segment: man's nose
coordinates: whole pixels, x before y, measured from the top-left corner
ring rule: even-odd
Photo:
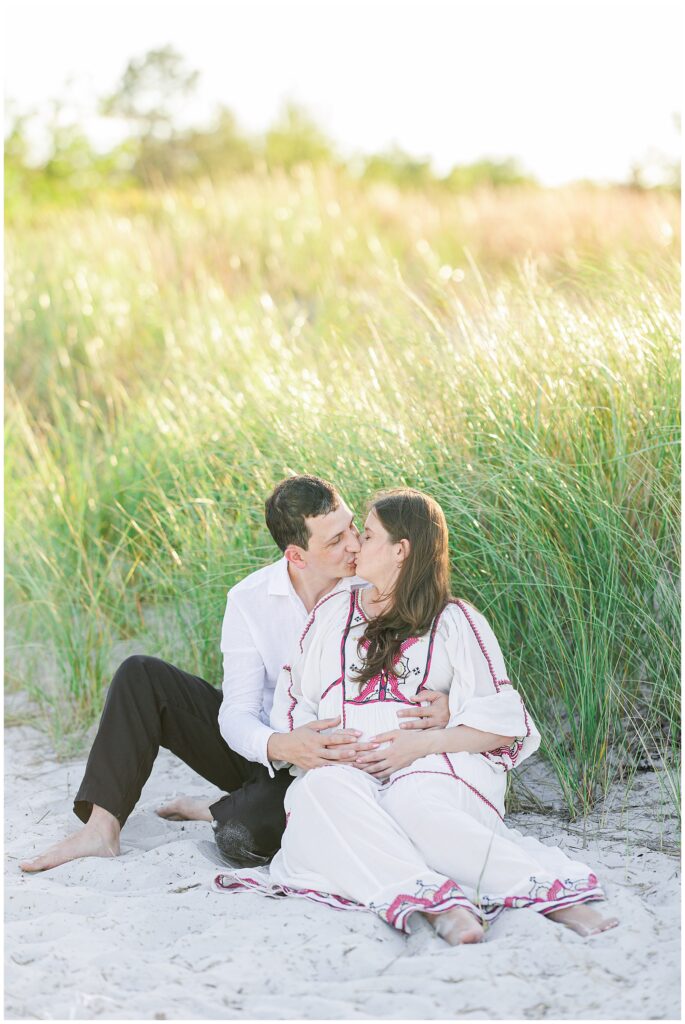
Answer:
[[[349,540],[347,546],[350,551],[358,552],[361,550],[360,537],[359,533],[356,531],[351,531]]]

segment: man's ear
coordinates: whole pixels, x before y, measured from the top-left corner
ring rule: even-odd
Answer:
[[[284,555],[287,560],[294,568],[299,569],[305,568],[306,564],[304,557],[305,552],[301,547],[293,544],[291,544],[284,550]]]

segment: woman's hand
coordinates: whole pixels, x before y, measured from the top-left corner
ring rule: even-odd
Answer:
[[[408,699],[417,704],[415,708],[402,709],[397,712],[398,716],[404,719],[400,725],[400,729],[419,729],[444,728],[448,724],[450,716],[448,695],[439,691],[423,690]],[[427,707],[421,707],[420,703],[425,701],[429,702]]]
[[[353,763],[357,767],[379,779],[386,779],[394,772],[413,763],[417,759],[430,753],[430,742],[423,732],[410,732],[397,729],[370,738],[369,742],[376,743],[390,742],[390,746],[367,753],[359,755]]]

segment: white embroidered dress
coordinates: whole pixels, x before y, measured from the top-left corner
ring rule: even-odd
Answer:
[[[586,865],[570,859],[560,848],[544,844],[504,825],[505,773],[537,750],[541,737],[516,690],[508,679],[499,645],[484,616],[463,601],[452,602],[437,616],[427,634],[403,641],[400,657],[404,673],[373,678],[361,688],[354,678],[359,668],[367,620],[359,601],[360,586],[324,597],[311,614],[299,644],[299,656],[278,678],[270,725],[283,733],[315,720],[341,716],[341,726],[362,730],[362,740],[399,727],[398,709],[411,705],[407,698],[425,688],[449,694],[450,727],[463,725],[516,738],[513,745],[482,754],[465,752],[424,756],[382,781],[346,763],[308,770],[290,767],[296,778],[284,796],[287,824],[281,847],[266,870],[243,869],[217,875],[214,886],[223,891],[257,890],[271,896],[292,895],[309,898],[338,908],[374,911],[395,928],[408,932],[407,918],[415,911],[441,912],[461,904],[491,923],[505,908],[528,907],[543,914],[576,903],[605,898],[596,877]]]

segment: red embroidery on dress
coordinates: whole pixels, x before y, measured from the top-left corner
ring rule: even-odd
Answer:
[[[531,729],[529,720],[527,712],[524,702],[519,693],[519,699],[520,699],[524,715],[524,719],[526,724],[526,730],[527,728],[526,736],[529,736],[531,733]]]
[[[396,700],[382,696],[375,699],[369,699],[362,702],[363,706],[368,706],[374,704],[381,703],[385,704],[390,703],[402,703],[414,707],[418,706],[413,702],[405,699],[404,698]],[[359,701],[356,699],[346,699],[346,705],[355,704],[359,705]]]
[[[465,616],[476,638],[488,666],[496,692],[499,692],[499,687],[505,683],[510,683],[509,679],[498,680],[493,663],[478,630],[474,623],[465,606],[463,601],[456,599],[451,599],[450,603],[456,604],[461,610]]]
[[[456,883],[448,879],[436,891],[432,897],[421,897],[410,894],[398,894],[387,909],[383,911],[383,915],[388,923],[398,928],[398,918],[405,918],[410,910],[419,908],[426,909],[437,909],[437,904],[443,903],[450,898],[450,906],[456,901],[466,903],[469,907],[473,907]],[[445,911],[450,907],[444,907]]]
[[[300,652],[303,652],[303,643],[306,636],[314,621],[317,612],[323,604],[334,597],[338,596],[346,591],[334,591],[321,599],[315,606],[310,614],[310,616],[305,625],[305,627],[299,641]]]
[[[413,771],[407,772],[389,781],[384,789],[388,789],[398,781],[415,774],[432,774],[448,778],[453,778],[450,772],[443,772],[435,770],[423,769],[418,769]]]
[[[345,651],[346,643],[355,609],[357,605],[357,589],[352,589],[350,595],[350,602],[348,615],[345,627],[341,638],[340,653],[340,668],[341,666],[340,678],[342,683],[341,692],[341,728],[344,729],[346,725],[346,703],[345,680],[346,665],[345,664]]]
[[[327,595],[318,602],[313,609],[303,631],[299,641],[300,652],[303,652],[303,642],[315,619],[317,612],[326,601],[345,593],[345,591],[336,591]],[[289,665],[283,667],[289,671],[291,681],[288,687],[288,693],[291,699],[291,704],[288,710],[288,719],[291,732],[294,726],[292,713],[296,707],[297,701],[292,692],[292,676]],[[337,680],[330,686],[326,692],[338,683],[342,682],[342,674],[341,678]],[[352,599],[351,606],[354,606],[355,591],[352,591],[350,595]],[[343,707],[343,726],[345,721]]]
[[[315,897],[320,897],[324,898],[324,902],[328,902],[328,898],[346,907],[351,907],[364,906],[357,901],[348,899],[337,894],[331,893],[325,893],[321,891],[310,889],[298,889],[286,886],[280,886],[285,894],[292,894],[305,895]]]
[[[289,731],[294,731],[294,724],[293,711],[295,710],[297,703],[297,698],[293,695],[292,690],[293,683],[291,667],[290,665],[284,665],[282,668],[288,672],[290,679],[289,684],[287,688],[287,692],[291,699],[291,702],[287,711],[287,715],[289,726]]]
[[[489,751],[481,752],[484,757],[488,760],[501,765],[507,770],[515,767],[524,745],[524,739],[531,735],[531,727],[525,704],[520,694],[517,694],[523,712],[526,729],[525,737],[521,740],[517,739],[510,747],[503,746]]]
[[[530,880],[532,884],[528,894],[524,896],[496,896],[482,895],[475,904],[467,898],[456,882],[449,878],[430,895],[431,886],[418,880],[416,894],[399,893],[388,905],[364,904],[338,894],[309,889],[299,889],[244,876],[236,872],[230,875],[220,874],[214,877],[214,887],[224,891],[256,890],[270,897],[294,896],[307,898],[340,910],[373,911],[399,930],[407,932],[407,917],[421,908],[440,913],[457,906],[466,906],[484,921],[492,922],[506,909],[529,908],[544,915],[567,906],[605,898],[604,892],[597,884],[597,877],[591,872],[586,879],[546,882],[541,883],[532,875]]]
[[[228,875],[217,875],[214,880],[215,887],[225,891],[248,890],[255,889],[267,896],[281,897],[289,895],[306,897],[324,903],[337,909],[367,910],[366,906],[355,901],[333,893],[326,893],[311,889],[300,889],[281,885],[277,883],[270,884],[254,878],[242,877],[236,880],[234,876]]]
[[[547,882],[540,883],[535,876],[531,876],[531,887],[527,895],[510,895],[505,897],[503,901],[504,906],[511,909],[518,909],[524,907],[531,907],[545,913],[576,903],[598,898],[602,891],[598,884],[597,876],[591,872],[586,879],[574,881],[570,879],[565,880],[555,879],[550,886]],[[549,903],[555,904],[551,907],[541,906]]]
[[[481,756],[485,757],[486,759],[502,766],[505,770],[509,770],[515,766],[520,753],[523,748],[523,742],[517,739],[510,747],[503,746],[489,751],[485,751],[481,752]],[[531,734],[529,729],[526,735]]]
[[[398,781],[416,774],[432,774],[437,775],[463,783],[471,790],[488,806],[495,812],[501,821],[504,821],[504,817],[490,801],[485,797],[470,783],[456,774],[449,761],[451,771],[447,772],[442,772],[435,770],[422,769],[407,772],[391,780],[385,788],[387,790]],[[441,755],[446,758],[446,755]]]
[[[361,704],[381,702],[387,699],[407,704],[412,704],[403,694],[399,688],[400,680],[393,674],[389,675],[383,671],[370,678],[356,697],[347,700],[347,703],[359,705]],[[402,642],[398,653],[394,660],[394,664],[398,664],[407,650],[408,650],[420,641],[421,637],[409,637]],[[359,644],[363,649],[368,650],[370,643],[365,637]],[[379,695],[377,700],[372,700],[372,696],[376,691],[377,687]],[[387,697],[388,686],[391,696]]]
[[[502,821],[503,817],[494,805],[481,793],[471,784],[457,774],[451,762],[447,753],[443,753],[442,755],[449,767],[451,775],[456,779],[462,782],[470,789],[487,805],[496,813]]]
[[[417,690],[417,693],[425,687],[428,677],[432,661],[432,656],[436,632],[440,620],[444,611],[444,608],[434,619],[431,629],[429,642],[425,669],[422,681]]]
[[[565,898],[555,902],[553,906],[549,907],[543,907],[535,903],[529,903],[528,906],[533,910],[538,912],[544,916],[557,910],[564,909],[565,907],[575,905],[580,903],[589,902],[605,898],[605,894],[599,887],[591,891],[579,893],[577,896]]]
[[[497,679],[493,663],[477,628],[462,601],[458,599],[451,599],[450,603],[456,603],[467,619],[476,638],[480,648],[486,660],[496,692],[499,692],[501,686],[508,685],[513,685],[509,679]],[[517,746],[512,752],[510,748],[498,748],[498,751],[506,750],[511,759],[512,767],[514,766],[523,744],[517,741]],[[520,694],[517,694],[520,701],[526,726],[526,737],[531,736],[531,727],[525,704]]]
[[[441,613],[433,619],[427,651],[427,660],[422,680],[417,688],[416,693],[425,687],[430,668],[435,634]],[[368,696],[381,681],[380,676],[376,675],[366,686],[359,695],[347,703],[376,703],[380,701],[367,698]],[[392,677],[390,684],[391,692],[395,700],[408,704],[413,704],[399,690],[397,677]],[[402,644],[396,662],[400,659],[409,648],[422,640],[424,636],[407,638]],[[369,621],[364,611],[359,598],[360,590],[355,590],[355,607],[365,621]],[[359,647],[367,651],[370,643],[366,637],[360,641]],[[384,700],[385,696],[378,699]]]
[[[331,683],[321,695],[320,700],[321,702],[333,688],[341,683],[343,679],[339,678]]]

